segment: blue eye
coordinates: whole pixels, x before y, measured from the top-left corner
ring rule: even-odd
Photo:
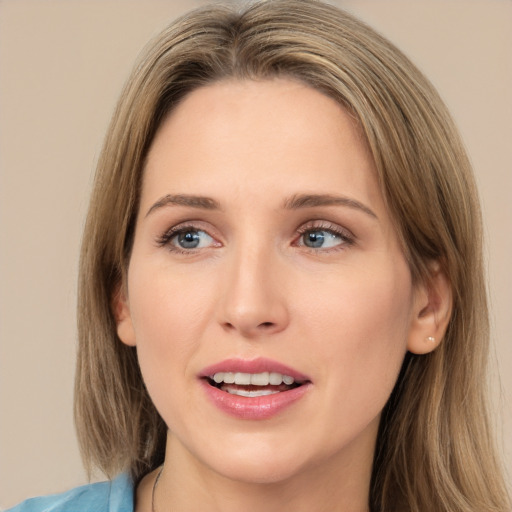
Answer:
[[[187,250],[196,249],[207,247],[212,245],[213,241],[212,237],[202,230],[193,229],[187,228],[189,229],[184,229],[173,234],[169,239],[170,246],[171,245],[178,248]]]
[[[345,244],[349,244],[350,240],[345,236],[332,230],[317,228],[319,229],[309,229],[301,234],[299,245],[301,245],[313,249],[329,249]]]

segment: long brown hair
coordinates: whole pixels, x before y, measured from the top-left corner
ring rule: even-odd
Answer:
[[[79,350],[76,383],[75,417],[83,456],[87,467],[97,466],[110,476],[121,470],[130,470],[135,481],[163,462],[167,428],[151,402],[140,373],[135,350],[118,341],[111,305],[128,266],[145,157],[162,119],[193,89],[227,78],[262,80],[282,75],[296,79],[335,99],[357,118],[365,134],[377,168],[380,184],[415,280],[428,282],[431,261],[439,261],[452,286],[454,311],[441,347],[426,355],[407,354],[397,384],[383,412],[377,443],[369,501],[372,511],[463,512],[508,511],[510,507],[489,424],[486,400],[486,374],[489,332],[482,254],[482,230],[477,193],[466,153],[447,110],[429,82],[398,49],[362,22],[335,7],[311,0],[274,0],[255,3],[239,11],[233,7],[213,6],[199,9],[176,21],[151,43],[125,86],[108,131],[99,162],[82,244],[78,304]]]

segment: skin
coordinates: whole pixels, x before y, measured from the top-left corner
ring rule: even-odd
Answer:
[[[429,335],[441,339],[449,313],[449,292],[443,277],[435,278],[433,287],[415,286],[377,182],[373,161],[356,122],[342,107],[316,90],[290,80],[278,79],[269,81],[223,81],[192,92],[164,121],[152,144],[146,166],[128,276],[115,306],[120,340],[136,347],[148,392],[169,428],[166,460],[154,499],[157,510],[261,511],[366,511],[372,462],[380,414],[392,390],[406,351],[429,352],[439,342],[425,341]],[[306,374],[313,384],[301,399],[277,415],[266,420],[244,420],[227,415],[209,402],[197,376],[206,366],[234,357],[251,360],[262,356],[278,361]],[[351,203],[286,208],[284,203],[301,194],[335,195],[350,199]],[[218,202],[219,209],[162,203],[167,194],[206,196]],[[164,236],[175,226],[196,230],[202,244],[194,250],[180,248],[176,237]],[[156,474],[144,478],[137,491],[137,511],[151,510],[151,492]],[[309,234],[326,236],[324,245],[316,248],[305,245]]]

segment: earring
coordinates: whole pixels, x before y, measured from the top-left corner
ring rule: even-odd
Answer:
[[[428,336],[426,339],[427,342],[431,343],[435,343],[436,340],[435,337],[431,336]]]

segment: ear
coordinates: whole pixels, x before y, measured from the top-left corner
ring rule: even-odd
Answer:
[[[427,283],[420,283],[416,286],[413,309],[413,316],[406,348],[411,352],[417,354],[425,354],[431,352],[439,346],[445,334],[452,312],[452,291],[450,283],[438,262],[434,262],[430,267],[430,277]]]
[[[135,336],[127,294],[125,285],[119,284],[113,297],[112,306],[117,328],[117,333],[120,340],[127,345],[132,346],[136,346]]]

